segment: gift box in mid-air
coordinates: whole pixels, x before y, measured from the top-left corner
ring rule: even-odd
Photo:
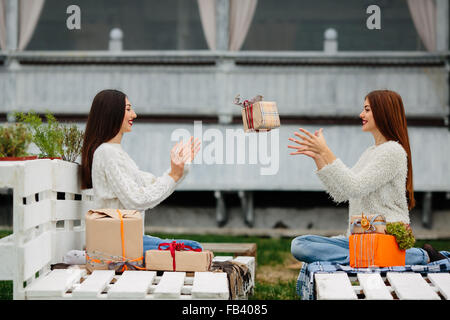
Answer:
[[[250,100],[245,100],[240,103],[240,97],[238,94],[235,98],[235,104],[240,105],[242,108],[241,112],[242,114],[243,123],[245,132],[260,131],[268,131],[272,129],[280,127],[280,120],[277,106],[276,102],[270,101],[262,101],[262,96],[259,95]]]

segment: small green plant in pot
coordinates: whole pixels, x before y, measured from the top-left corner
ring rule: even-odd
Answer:
[[[64,139],[63,142],[63,151],[62,156],[63,160],[74,162],[81,153],[81,150],[83,142],[84,132],[78,129],[78,127],[74,124],[70,125],[65,125],[62,130],[63,130]]]
[[[33,141],[41,152],[38,158],[61,158],[62,160],[74,162],[81,153],[81,149],[83,140],[84,132],[78,128],[75,124],[69,125],[61,125],[49,111],[46,114],[47,123],[43,123],[41,118],[33,111],[31,111],[26,114],[20,113],[15,113],[18,120],[27,124],[30,128],[33,134]]]
[[[41,117],[33,111],[31,111],[26,114],[20,112],[15,114],[18,120],[28,125],[31,130],[33,137],[32,142],[34,142],[40,151],[39,158],[61,158],[63,151],[63,146],[64,134],[59,124],[54,116],[49,111],[46,114],[47,123],[43,124]]]
[[[26,126],[20,123],[10,123],[4,125],[0,127],[0,157],[4,160],[25,160],[33,157],[28,154],[27,150],[32,140],[32,135]]]

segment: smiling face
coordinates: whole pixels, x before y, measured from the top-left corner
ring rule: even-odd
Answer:
[[[126,96],[125,101],[125,113],[122,125],[121,130],[122,133],[127,132],[131,132],[132,124],[133,126],[133,121],[137,116],[133,109],[132,108],[131,104]]]
[[[364,107],[363,110],[360,114],[360,118],[362,119],[362,130],[366,132],[372,132],[376,130],[378,130],[377,129],[373,115],[368,99],[366,98],[364,103]]]

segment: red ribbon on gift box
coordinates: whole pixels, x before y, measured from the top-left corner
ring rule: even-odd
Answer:
[[[183,243],[178,243],[175,241],[170,242],[172,243],[163,243],[159,244],[158,249],[159,250],[170,250],[173,261],[173,271],[177,270],[176,269],[175,255],[175,251],[190,251],[201,252],[202,250],[201,248],[197,248],[195,249],[190,246]],[[167,248],[162,248],[162,247],[166,247]]]
[[[244,106],[246,111],[246,115],[247,121],[248,129],[254,129],[253,116],[253,104],[251,103],[247,100],[246,99],[243,103]]]

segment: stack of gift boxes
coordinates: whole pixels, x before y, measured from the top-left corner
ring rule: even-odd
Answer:
[[[405,250],[400,250],[397,243],[396,238],[392,235],[386,234],[386,221],[383,215],[371,215],[365,216],[363,214],[360,216],[352,216],[350,221],[351,227],[351,234],[349,238],[350,266],[354,268],[380,267],[401,266],[405,266]]]
[[[144,252],[143,245],[143,220],[140,212],[135,210],[109,209],[99,209],[97,210],[89,210],[86,214],[86,268],[90,273],[94,270],[104,270],[113,269],[118,273],[128,270],[184,271],[209,271],[212,263],[213,253],[207,250],[195,249],[181,243],[169,242],[160,244],[157,250],[148,250]]]
[[[143,223],[141,213],[135,210],[104,209],[89,210],[86,215],[86,267],[87,271],[113,269],[118,273],[128,270],[184,271],[188,272],[201,271],[210,271],[213,255],[211,251],[194,248],[182,243],[170,242],[160,244],[157,250],[148,250],[144,252],[142,231]],[[405,250],[400,250],[395,237],[386,233],[386,222],[384,217],[380,215],[371,215],[365,216],[351,216],[351,233],[349,240],[350,266],[356,268],[400,266],[405,265]]]

